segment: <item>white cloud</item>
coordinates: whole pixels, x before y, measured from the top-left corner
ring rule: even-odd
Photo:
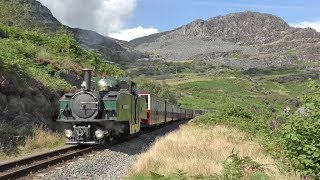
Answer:
[[[119,31],[124,28],[127,20],[133,13],[137,5],[138,0],[37,0],[50,9],[53,14],[58,20],[64,24],[72,27],[76,27],[86,29],[93,30],[101,34],[106,35],[110,33]]]
[[[129,41],[136,38],[146,36],[152,34],[160,32],[155,28],[144,28],[140,26],[137,27],[129,29],[125,29],[121,30],[118,32],[108,34],[108,36],[113,38],[122,40]]]
[[[290,26],[295,27],[305,28],[309,27],[314,29],[319,32],[320,32],[320,21],[303,21],[303,22],[292,24],[290,24]]]

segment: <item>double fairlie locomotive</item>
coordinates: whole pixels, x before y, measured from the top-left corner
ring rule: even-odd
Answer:
[[[195,114],[194,110],[180,108],[179,106],[171,104],[146,92],[139,94],[135,88],[135,83],[125,78],[101,77],[91,77],[92,70],[88,69],[84,69],[84,80],[81,86],[81,90],[77,92],[64,94],[60,101],[59,110],[60,112],[57,121],[65,123],[67,127],[65,131],[65,135],[68,139],[68,144],[101,144],[114,138],[121,136],[133,134],[139,132],[142,127],[148,127],[180,119],[191,119]],[[201,110],[199,114],[203,112]]]

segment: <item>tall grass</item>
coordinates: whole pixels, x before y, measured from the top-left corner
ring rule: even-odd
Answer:
[[[172,176],[176,171],[185,172],[188,177],[215,177],[229,179],[234,176],[246,177],[257,176],[261,173],[274,179],[298,179],[299,177],[293,174],[284,174],[280,169],[277,163],[271,156],[267,154],[261,146],[254,142],[248,139],[246,135],[238,130],[232,128],[228,128],[224,126],[201,126],[192,124],[183,126],[178,130],[158,139],[150,148],[147,152],[141,154],[131,170],[129,174],[134,177],[138,176],[143,177],[149,176],[153,174],[168,176]]]
[[[32,131],[32,135],[27,137],[24,145],[20,147],[20,150],[24,152],[32,151],[37,150],[45,149],[49,149],[57,147],[62,146],[65,144],[65,139],[63,135],[59,133],[55,132],[53,132],[50,130],[41,126],[35,126]]]
[[[57,132],[54,132],[45,127],[41,126],[35,126],[32,130],[32,134],[24,138],[16,138],[12,137],[7,143],[8,143],[12,144],[10,146],[6,145],[7,146],[0,147],[0,160],[12,159],[14,157],[32,153],[41,152],[44,150],[48,150],[53,148],[57,148],[65,145],[65,139],[63,135]],[[9,128],[8,132],[12,131],[12,129],[10,130]],[[9,151],[15,151],[13,152],[7,152]]]

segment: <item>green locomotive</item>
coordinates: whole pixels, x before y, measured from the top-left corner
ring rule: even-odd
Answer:
[[[147,118],[147,106],[146,99],[136,93],[135,83],[125,78],[99,77],[92,78],[91,75],[92,70],[88,69],[84,70],[84,80],[81,86],[81,91],[74,93],[70,93],[64,94],[60,101],[59,110],[60,112],[57,121],[67,124],[65,132],[66,137],[69,139],[68,144],[99,144],[119,136],[127,134],[133,134],[140,131],[140,121]]]

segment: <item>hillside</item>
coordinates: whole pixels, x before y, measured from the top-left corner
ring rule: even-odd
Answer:
[[[287,169],[292,173],[295,169],[298,173],[296,178],[290,177],[272,177],[277,174],[271,174],[272,179],[319,179],[320,175],[319,158],[320,146],[319,95],[319,72],[315,71],[309,71],[303,72],[299,70],[290,69],[274,70],[270,69],[267,71],[260,71],[260,73],[235,71],[217,72],[213,74],[203,74],[200,80],[199,74],[185,74],[185,76],[177,76],[164,80],[173,87],[175,92],[180,92],[181,96],[178,101],[182,107],[209,110],[205,115],[194,119],[192,122],[196,125],[207,128],[213,127],[216,128],[222,125],[238,129],[247,134],[246,138],[257,142],[265,149],[259,153],[266,152],[273,157],[283,169],[282,174]],[[217,175],[207,169],[205,173],[200,172],[206,168],[197,169],[199,163],[204,162],[210,157],[213,161],[207,161],[208,165],[204,165],[201,167],[211,167],[211,163],[215,161],[211,154],[207,152],[200,156],[197,155],[202,151],[206,151],[209,145],[203,145],[202,148],[193,148],[199,146],[192,146],[191,140],[206,130],[200,129],[200,133],[191,133],[188,143],[184,140],[183,136],[176,138],[164,137],[139,159],[136,164],[138,168],[136,172],[142,171],[142,173],[149,175],[153,172],[162,175],[171,175],[173,169],[180,169],[187,175],[202,175],[206,176],[209,174]],[[230,141],[231,133],[228,136],[229,141],[219,141],[225,148],[218,153],[218,158],[227,151],[239,154],[247,152],[233,144],[228,151],[227,144],[237,142],[242,145],[241,140]],[[164,144],[171,147],[171,151],[167,155],[165,150],[157,151]],[[316,76],[313,81],[307,78],[301,78],[308,73]],[[172,164],[172,160],[187,160],[185,164]],[[194,161],[191,157],[197,157],[205,159],[200,162],[192,165]],[[175,148],[166,143],[173,143],[180,144],[179,148]],[[262,163],[265,168],[270,170],[270,163]],[[192,130],[183,131],[181,128],[176,134],[181,134]],[[189,148],[197,151],[184,154]],[[200,144],[202,137],[195,141]],[[166,171],[168,165],[170,168],[171,172]],[[208,140],[210,145],[215,140]],[[218,163],[227,162],[219,159]],[[184,150],[175,154],[176,150],[180,150]],[[243,177],[234,179],[248,179]],[[204,137],[210,137],[209,133]],[[234,178],[220,178],[223,179],[232,179]],[[214,152],[214,150],[209,150],[209,152]],[[144,161],[147,157],[149,161]],[[143,168],[148,166],[148,170]],[[245,171],[242,172],[245,177]],[[303,176],[299,178],[299,174]]]
[[[148,55],[135,50],[132,48],[120,43],[116,40],[99,34],[93,31],[86,30],[77,28],[72,28],[62,24],[53,16],[50,10],[39,2],[35,0],[20,0],[22,1],[15,0],[11,2],[1,0],[0,3],[1,13],[1,17],[0,22],[10,25],[18,25],[25,28],[36,28],[44,31],[45,32],[54,33],[58,31],[62,28],[66,29],[73,34],[76,41],[80,43],[82,47],[87,49],[91,49],[99,53],[105,57],[108,61],[112,61],[121,64],[135,60],[135,59],[148,57]],[[16,19],[11,17],[17,17]]]
[[[181,61],[182,60],[212,60],[219,64],[246,69],[256,67],[258,68],[272,66],[278,66],[299,63],[305,63],[316,62],[319,60],[320,34],[313,29],[309,28],[291,28],[285,21],[278,17],[268,14],[253,12],[240,12],[212,18],[205,20],[196,20],[188,24],[173,30],[136,39],[128,42],[128,45],[133,47],[137,50],[151,53],[155,55],[159,55],[167,60]]]

